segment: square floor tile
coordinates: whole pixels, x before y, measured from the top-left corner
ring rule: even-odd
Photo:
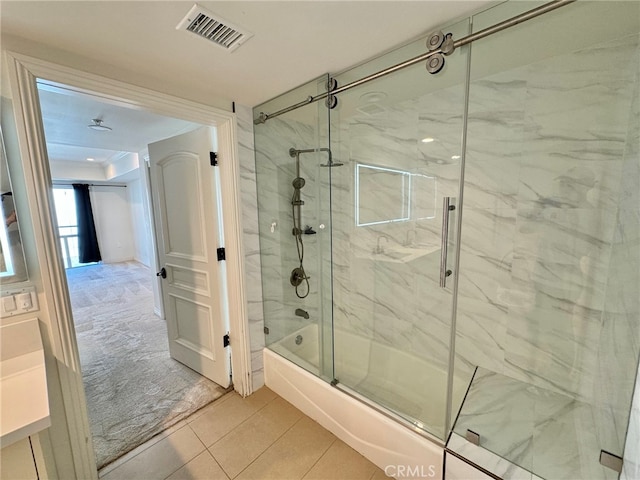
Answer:
[[[206,411],[196,417],[193,421],[189,421],[189,425],[207,447],[209,447],[271,401],[276,396],[269,390],[264,388],[259,390],[252,395],[244,399],[236,393],[233,393],[231,397],[220,403],[215,402],[207,408],[206,406]]]
[[[183,421],[190,423],[194,421],[201,416],[209,412],[214,409],[219,407],[219,405],[235,396],[238,396],[238,394],[232,390],[213,402],[205,406],[199,410],[195,412]]]
[[[325,452],[335,440],[335,436],[308,417],[303,417],[290,429],[243,471],[237,478],[245,480],[254,479],[292,480],[301,479]]]
[[[189,427],[185,426],[140,453],[102,477],[103,480],[128,480],[142,478],[146,480],[162,480],[180,468],[206,449],[205,447],[195,434]]]
[[[278,397],[208,449],[225,471],[229,477],[234,478],[290,428],[302,417],[302,413],[282,398]]]
[[[228,480],[227,476],[208,451],[205,451],[199,455],[184,466],[165,479],[167,480]]]
[[[108,473],[122,465],[145,450],[187,425],[187,423],[183,420],[165,430],[134,449],[128,452],[124,455],[100,469],[98,473],[100,478],[105,477]]]
[[[372,477],[371,476],[371,480],[388,480],[393,477],[391,477],[386,475],[384,471],[381,469],[376,467],[376,469]]]
[[[336,440],[329,449],[314,466],[304,477],[305,480],[369,480],[378,469],[374,464],[340,440]]]

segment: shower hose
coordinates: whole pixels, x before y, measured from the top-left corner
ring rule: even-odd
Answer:
[[[299,291],[299,287],[302,282],[295,285],[295,292],[297,297],[302,299],[307,297],[310,291],[309,281],[303,266],[304,254],[304,246],[302,238],[302,230],[299,219],[296,214],[296,206],[300,208],[299,202],[300,200],[300,189],[294,189],[294,193],[291,201],[292,207],[293,229],[294,235],[296,242],[296,246],[299,262],[299,269],[302,279],[306,285],[306,291],[303,295]]]

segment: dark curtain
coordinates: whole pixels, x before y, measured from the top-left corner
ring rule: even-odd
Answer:
[[[94,222],[89,191],[89,185],[85,184],[72,184],[75,196],[78,231],[79,243],[79,262],[83,263],[100,262],[101,258]]]

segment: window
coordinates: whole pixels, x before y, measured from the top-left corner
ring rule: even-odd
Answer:
[[[78,233],[75,198],[73,189],[69,187],[54,187],[54,200],[56,213],[58,224],[58,235],[61,245],[65,269],[92,264],[94,263],[79,263]]]

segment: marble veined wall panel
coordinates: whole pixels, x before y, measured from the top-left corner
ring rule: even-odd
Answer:
[[[256,184],[255,157],[252,112],[249,107],[236,105],[236,114],[238,129],[238,146],[243,237],[245,280],[248,314],[251,356],[251,364],[254,390],[261,387],[264,383],[263,362],[262,350],[264,346],[264,322],[262,296],[261,271]]]
[[[458,362],[476,365],[590,402],[595,398],[597,362],[613,240],[616,227],[616,212],[629,126],[629,110],[637,66],[637,37],[627,37],[471,82],[467,147],[456,348]],[[610,66],[603,74],[601,63]]]
[[[332,188],[334,323],[337,336],[342,331],[352,332],[386,346],[427,361],[435,368],[447,371],[450,348],[452,299],[451,289],[442,289],[439,285],[442,202],[444,196],[458,197],[459,190],[462,118],[465,92],[461,84],[398,102],[395,91],[370,109],[332,113],[332,147],[334,157],[345,165],[333,179]],[[361,359],[360,370],[371,373],[384,371],[389,359],[379,355],[372,355]],[[360,178],[370,173],[367,166],[392,170],[380,173],[381,179]],[[402,212],[403,200],[406,218],[385,221],[385,212]],[[407,189],[404,193],[394,184],[403,174]],[[416,382],[430,382],[424,372],[414,372]],[[418,73],[406,73],[410,79],[424,81],[422,68]],[[342,353],[338,347],[335,352],[338,366]],[[443,412],[435,412],[439,422],[444,420]],[[457,216],[451,213],[452,233]],[[363,92],[350,93],[356,100]]]
[[[640,371],[636,378],[635,391],[629,420],[626,440],[626,444],[624,452],[623,471],[620,477],[621,480],[632,480],[640,478]]]
[[[327,124],[322,118],[324,106],[318,102],[255,126],[257,189],[264,317],[267,329],[266,340],[267,346],[311,323],[319,323],[319,348],[324,345],[325,349],[318,357],[321,374],[331,376],[331,332],[324,327],[331,324],[331,309],[325,299],[331,299],[331,288],[329,186],[329,169],[320,166],[328,161],[327,152],[307,152],[299,154],[299,173],[296,167],[296,156],[290,156],[290,149],[305,150],[326,147]],[[299,244],[293,234],[295,216],[299,212],[291,206],[294,193],[293,181],[298,175],[305,181],[300,191],[300,228],[304,230],[308,227],[315,233],[303,234]],[[300,256],[309,281],[309,294],[305,281],[297,289],[289,282],[292,271],[300,266]],[[302,88],[316,88],[315,81]],[[281,108],[268,105],[267,110]],[[307,313],[296,315],[297,309]]]
[[[620,454],[624,447],[626,435],[625,463],[634,461],[637,469],[637,459],[640,455],[638,443],[631,441],[638,436],[637,412],[632,411],[629,417],[629,404],[636,384],[634,404],[637,410],[638,398],[637,384],[634,380],[634,370],[640,355],[640,266],[640,66],[637,60],[640,55],[640,47],[636,45],[634,72],[635,78],[633,95],[628,108],[629,116],[624,155],[619,182],[615,224],[605,296],[601,331],[598,339],[593,396],[598,407],[596,421],[597,435],[609,444],[610,450]]]

